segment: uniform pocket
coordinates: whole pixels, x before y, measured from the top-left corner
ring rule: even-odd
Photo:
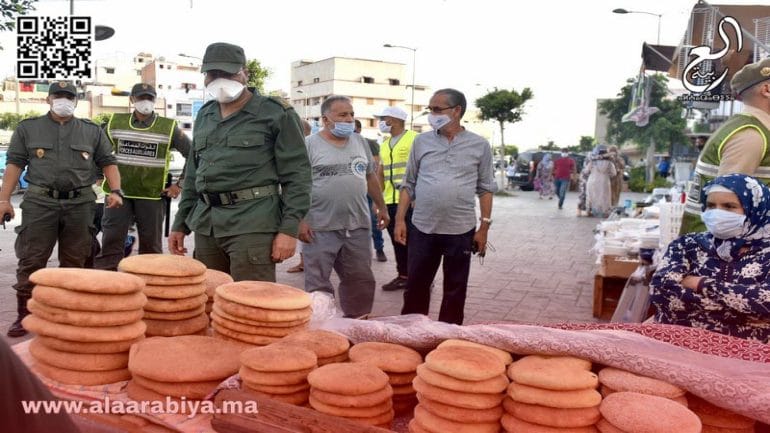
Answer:
[[[270,247],[267,245],[261,248],[258,247],[248,248],[247,255],[248,253],[248,259],[251,264],[260,265],[272,264],[271,251]]]
[[[94,147],[87,144],[79,143],[74,143],[69,146],[70,152],[70,157],[69,159],[72,164],[72,167],[78,169],[91,169],[94,167],[93,156]]]

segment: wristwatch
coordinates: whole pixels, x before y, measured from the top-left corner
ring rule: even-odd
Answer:
[[[122,190],[123,189],[112,189],[110,192],[114,194],[116,194],[122,198],[125,198],[124,194]]]
[[[491,225],[493,221],[491,218],[487,218],[483,217],[479,219],[481,223],[485,223],[490,226],[492,226]]]

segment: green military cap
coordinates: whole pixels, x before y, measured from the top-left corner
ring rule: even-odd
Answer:
[[[144,95],[149,95],[155,98],[156,96],[156,92],[153,86],[145,83],[138,83],[133,86],[131,92],[130,96],[136,97]]]
[[[733,92],[737,95],[739,95],[749,88],[766,80],[770,79],[770,58],[765,58],[765,59],[745,66],[734,75],[731,81],[731,85]]]
[[[233,74],[238,72],[246,64],[246,60],[244,52],[242,48],[236,45],[222,42],[210,44],[207,48],[203,58],[201,71],[206,72],[212,70],[221,70]]]
[[[66,81],[58,81],[50,84],[49,86],[49,90],[48,94],[51,95],[62,92],[70,94],[77,97],[77,91],[73,83]]]

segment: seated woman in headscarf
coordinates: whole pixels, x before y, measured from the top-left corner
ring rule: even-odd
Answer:
[[[652,295],[651,300],[657,311],[655,317],[656,322],[702,328],[715,332],[765,343],[770,342],[770,189],[753,177],[740,174],[732,174],[718,177],[704,187],[702,202],[705,203],[701,217],[707,228],[707,232],[687,234],[673,241],[659,264],[651,282]]]

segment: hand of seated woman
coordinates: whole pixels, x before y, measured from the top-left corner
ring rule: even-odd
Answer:
[[[693,276],[694,275],[689,275],[685,277],[684,278],[681,283],[683,287],[684,287],[691,290],[696,291],[698,290],[698,286],[700,281],[703,277]]]

